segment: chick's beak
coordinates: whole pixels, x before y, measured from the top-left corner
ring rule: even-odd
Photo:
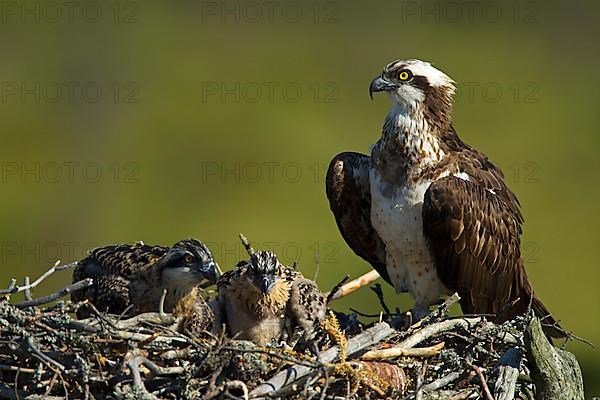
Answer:
[[[204,288],[212,285],[216,283],[220,275],[220,271],[218,265],[214,262],[210,262],[201,266],[200,273],[202,280],[200,286]]]
[[[268,276],[262,276],[260,279],[260,288],[263,294],[268,294],[274,285],[275,284],[274,279]]]
[[[372,81],[369,88],[369,93],[372,100],[373,98],[373,93],[376,92],[393,90],[397,88],[397,86],[382,76],[379,76],[372,80]]]

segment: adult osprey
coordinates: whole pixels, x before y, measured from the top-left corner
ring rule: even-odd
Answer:
[[[520,238],[523,219],[517,198],[504,182],[503,174],[485,155],[463,142],[450,122],[455,84],[446,74],[419,60],[393,61],[370,83],[370,93],[384,91],[392,98],[392,107],[385,120],[380,140],[371,147],[371,156],[348,152],[337,155],[330,164],[327,176],[327,196],[343,237],[355,253],[370,263],[397,292],[410,292],[416,301],[413,316],[418,319],[426,315],[429,306],[439,300],[441,295],[455,291],[460,294],[463,313],[495,314],[500,322],[524,312],[530,303],[535,313],[544,318],[550,335],[560,337],[563,333],[540,300],[536,297],[527,277],[520,251]]]

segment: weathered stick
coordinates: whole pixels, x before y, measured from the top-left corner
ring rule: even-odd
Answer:
[[[138,327],[143,323],[148,323],[160,325],[172,324],[176,319],[170,314],[155,312],[150,312],[137,315],[126,320],[116,321],[109,320],[112,329],[110,333],[114,337],[121,339],[142,342],[150,340],[160,342],[172,344],[177,343],[184,344],[188,344],[189,340],[182,336],[153,335],[128,331],[127,329]],[[83,320],[71,321],[69,327],[86,332],[96,333],[102,331],[99,321],[94,318],[88,318]]]
[[[418,321],[410,327],[410,331],[420,328],[420,326],[424,324],[440,318],[447,312],[449,308],[460,301],[460,297],[458,293],[454,293],[449,297],[441,304],[434,310],[422,319]]]
[[[29,276],[25,276],[24,281],[24,285],[26,288],[24,294],[25,300],[28,301],[33,300],[30,287],[30,278]]]
[[[251,398],[267,397],[272,393],[304,377],[312,372],[314,368],[303,366],[295,365],[280,372],[267,381],[261,384],[250,393]],[[381,322],[360,334],[348,339],[345,353],[349,356],[385,339],[395,333],[394,329],[390,327],[387,323]],[[323,363],[328,363],[332,362],[338,357],[340,349],[339,346],[335,346],[325,351],[320,353],[318,359]]]
[[[19,303],[13,304],[19,308],[23,308],[42,305],[46,304],[65,296],[73,292],[74,291],[79,290],[92,285],[94,279],[90,278],[85,279],[77,282],[62,289],[61,290],[50,295],[33,300],[30,300]]]
[[[14,288],[16,287],[16,279],[14,278],[12,278],[6,290],[0,290],[0,294],[5,294],[12,293]]]
[[[399,348],[409,349],[417,345],[423,341],[439,333],[455,329],[459,327],[467,329],[483,321],[482,317],[478,317],[474,318],[463,318],[449,319],[428,326],[408,337],[395,346]]]
[[[494,400],[491,394],[481,367],[473,365],[472,367],[479,379],[481,388],[486,400]]]
[[[113,336],[122,339],[126,340],[130,340],[140,342],[145,342],[149,341],[173,344],[173,343],[188,344],[190,343],[190,340],[185,339],[184,337],[176,336],[157,336],[148,334],[136,333],[125,331],[117,331],[112,333]]]
[[[249,256],[252,256],[255,252],[253,248],[246,237],[242,232],[241,234],[240,232],[239,237],[245,249]]]
[[[78,265],[78,261],[77,261],[66,264],[56,266],[55,271],[60,271],[74,268]],[[60,264],[60,260],[59,259],[56,263],[56,264]]]
[[[171,314],[156,312],[149,312],[145,313],[139,314],[127,319],[116,321],[110,321],[116,330],[124,330],[137,327],[144,323],[159,324],[163,325],[175,322],[175,317]],[[100,323],[94,318],[87,318],[82,320],[72,321],[70,325],[92,332],[98,332]]]
[[[17,293],[28,290],[34,288],[51,275],[56,271],[60,263],[59,259],[55,263],[53,267],[40,276],[37,280],[30,284],[21,286],[15,285],[11,283],[7,289],[0,289],[0,295]]]
[[[176,375],[181,374],[185,372],[184,368],[179,366],[171,367],[162,367],[156,364],[147,358],[143,356],[136,356],[126,364],[130,370],[134,375],[134,383],[141,383],[141,376],[139,373],[139,367],[142,365],[150,371],[150,375],[149,380],[157,376],[166,375]],[[137,375],[136,377],[135,371],[137,371]]]
[[[450,373],[444,377],[440,378],[435,381],[423,386],[423,391],[430,392],[438,390],[446,386],[459,378],[461,374],[455,371]]]
[[[379,272],[372,270],[359,277],[341,286],[333,296],[331,296],[330,301],[336,300],[345,296],[363,287],[368,285],[373,282],[380,277]]]
[[[57,368],[61,371],[65,371],[65,367],[62,364],[40,351],[31,336],[26,338],[25,343],[29,351],[34,355],[44,362]]]
[[[515,347],[510,347],[501,357],[496,364],[497,378],[494,387],[494,394],[495,400],[513,400],[515,392],[517,380],[519,375],[521,356],[519,349]]]
[[[525,336],[525,343],[529,360],[532,364],[531,375],[536,387],[536,399],[558,399],[583,400],[584,396],[583,381],[580,367],[574,355],[570,353],[556,348],[549,342],[542,329],[541,324],[538,318],[534,318],[527,329]]]
[[[72,263],[63,265],[60,265],[60,260],[57,260],[52,267],[43,274],[35,281],[32,283],[28,283],[28,279],[23,286],[16,285],[16,279],[12,279],[7,289],[0,289],[0,295],[4,295],[18,293],[24,291],[30,295],[30,291],[54,273],[54,272],[72,268],[76,266],[77,262]]]
[[[362,360],[379,360],[399,357],[403,356],[416,357],[431,357],[439,353],[439,351],[445,346],[444,341],[433,346],[428,347],[407,349],[397,346],[395,346],[388,348],[376,350],[371,350],[365,353],[361,357]]]
[[[334,286],[330,292],[325,294],[326,296],[326,304],[330,304],[337,295],[338,293],[341,289],[344,284],[348,281],[350,275],[346,275],[343,279]]]
[[[18,367],[16,366],[0,364],[0,370],[10,371],[24,373],[32,374],[36,373],[36,369]]]

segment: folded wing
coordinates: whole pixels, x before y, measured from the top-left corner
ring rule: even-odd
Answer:
[[[336,156],[331,162],[327,173],[326,186],[326,192],[330,203],[330,207],[335,217],[339,229],[343,237],[352,250],[359,256],[371,264],[386,281],[391,284],[386,267],[386,260],[385,245],[371,224],[371,196],[369,178],[369,171],[370,157],[359,153],[345,152]]]

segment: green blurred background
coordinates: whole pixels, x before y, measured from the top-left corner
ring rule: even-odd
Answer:
[[[384,96],[368,99],[368,84],[387,62],[400,57],[430,60],[456,80],[460,89],[454,115],[455,127],[463,139],[483,151],[504,170],[509,184],[520,199],[526,220],[523,237],[528,273],[540,296],[566,328],[600,345],[598,241],[599,102],[598,4],[593,2],[384,2],[234,2],[206,1],[71,3],[28,2],[2,2],[0,29],[0,118],[2,122],[0,224],[0,282],[27,275],[38,276],[58,258],[65,262],[80,258],[93,246],[139,240],[167,245],[189,235],[208,242],[222,267],[229,270],[244,254],[236,235],[243,231],[257,247],[275,250],[287,263],[297,259],[303,272],[312,277],[317,253],[320,262],[319,285],[328,290],[347,273],[355,276],[370,269],[342,242],[324,193],[324,175],[331,156],[344,150],[365,151],[377,138],[390,102]],[[582,364],[588,396],[600,395],[600,353],[584,344],[569,344]],[[353,307],[370,314],[380,310],[372,291],[363,290],[334,305],[341,310]],[[53,277],[34,291],[37,297],[62,287],[71,279],[66,272]],[[411,306],[411,299],[385,291],[389,304],[404,309]]]

